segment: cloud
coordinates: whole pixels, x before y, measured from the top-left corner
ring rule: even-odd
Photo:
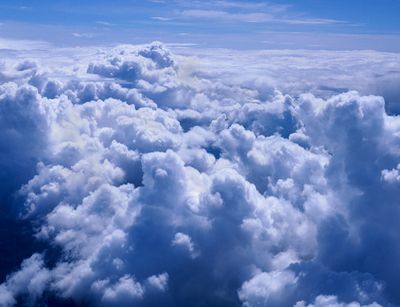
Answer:
[[[299,302],[294,306],[297,307],[320,307],[324,306],[341,307],[348,307],[352,306],[357,307],[377,307],[382,306],[376,303],[365,305],[361,305],[357,302],[352,302],[348,304],[344,303],[338,302],[337,297],[333,296],[326,296],[320,295],[322,296],[318,296],[312,304],[307,304],[304,302]]]
[[[34,304],[39,297],[43,294],[50,278],[50,272],[45,268],[42,256],[38,254],[34,254],[29,258],[23,261],[21,268],[18,272],[14,273],[8,277],[5,283],[0,286],[0,304],[3,306],[12,306],[16,304],[15,295],[27,295],[26,301],[30,304]]]
[[[153,16],[155,17],[151,17],[151,19],[161,21],[169,21],[173,19],[170,18],[158,16]]]
[[[225,11],[203,10],[186,10],[182,12],[182,15],[188,17],[219,19],[231,21],[252,22],[265,22],[273,20],[273,16],[269,14],[263,13],[230,13]]]
[[[400,176],[399,172],[400,168],[400,165],[397,165],[397,167],[391,170],[386,170],[388,169],[382,170],[382,179],[387,182],[390,183],[396,183],[400,181]]]
[[[43,41],[35,40],[19,40],[4,38],[0,38],[0,50],[2,49],[15,50],[25,50],[40,49],[47,50],[51,48],[51,44],[47,42]]]
[[[158,42],[142,46],[123,45],[113,48],[65,49],[42,53],[31,53],[31,58],[22,57],[23,51],[8,54],[3,63],[0,84],[1,210],[16,225],[29,225],[0,230],[0,239],[14,235],[35,242],[17,268],[8,266],[0,288],[0,305],[63,305],[118,306],[136,304],[140,306],[264,306],[387,306],[399,304],[399,254],[397,210],[400,121],[397,116],[388,114],[382,97],[346,90],[362,88],[365,80],[372,81],[377,73],[386,75],[397,65],[398,55],[374,52],[349,52],[261,51],[244,53],[220,50],[195,51],[186,49],[177,55]],[[20,258],[22,246],[7,244],[8,254]],[[354,80],[354,75],[364,76],[360,81]]]
[[[290,6],[288,5],[279,5],[274,3],[266,2],[254,2],[254,3],[239,1],[217,1],[213,2],[214,5],[229,8],[253,9],[267,8],[268,10],[278,12],[282,12],[287,10]]]
[[[179,50],[179,52],[195,58],[196,68],[195,74],[228,84],[235,85],[246,84],[250,88],[256,88],[260,99],[266,99],[276,89],[293,97],[309,92],[323,98],[328,98],[333,95],[345,92],[351,89],[356,90],[363,95],[376,95],[385,97],[385,107],[390,114],[396,114],[398,104],[396,96],[400,68],[398,64],[399,58],[398,53],[384,53],[366,50],[360,51],[338,51],[304,50],[300,51],[292,50],[264,50],[249,51],[220,50],[216,52],[211,50],[202,50],[198,48],[193,50]],[[266,47],[282,46],[282,48],[289,48],[280,44],[284,40],[299,42],[298,37],[303,33],[297,32],[284,34],[275,32],[264,32],[271,41]],[[310,44],[317,41],[326,43],[328,48],[330,43],[337,44],[342,38],[348,47],[356,37],[345,35],[340,37],[314,33],[312,37],[306,39]],[[374,37],[367,36],[365,40],[374,42]],[[227,65],[228,62],[236,65]],[[355,73],[358,78],[353,78]],[[300,39],[304,40],[304,36]]]
[[[151,18],[159,21],[178,20],[212,19],[218,22],[249,23],[278,23],[290,25],[324,25],[349,24],[345,21],[325,18],[312,17],[308,17],[303,13],[295,11],[292,5],[282,4],[266,1],[261,2],[257,1],[252,2],[246,1],[191,1],[190,3],[182,1],[174,1],[173,3],[177,8],[172,11],[168,11],[168,7],[163,8],[167,13],[164,17],[156,16]]]
[[[315,18],[311,18],[303,16],[305,14],[297,14],[291,10],[291,6],[289,5],[278,4],[269,2],[256,2],[226,1],[216,1],[210,2],[206,1],[199,3],[194,2],[189,6],[183,5],[183,8],[179,14],[179,17],[189,18],[212,19],[219,21],[258,23],[280,23],[292,25],[322,25],[345,24],[348,22],[333,19]]]
[[[175,234],[174,239],[172,242],[172,245],[179,246],[186,249],[191,255],[192,257],[196,257],[197,256],[195,253],[194,245],[191,239],[188,235],[181,233],[179,233],[179,232]]]
[[[115,26],[115,24],[105,21],[96,21],[96,24],[104,26]]]
[[[181,16],[188,17],[223,20],[225,21],[242,22],[267,23],[269,22],[291,24],[298,25],[324,25],[329,24],[344,23],[341,21],[330,19],[309,19],[305,18],[303,19],[289,18],[276,16],[270,13],[258,12],[236,13],[220,10],[191,9],[182,11]]]
[[[296,284],[296,279],[295,275],[291,272],[281,271],[276,272],[262,273],[257,275],[250,280],[245,282],[239,292],[240,299],[244,302],[244,306],[258,306],[267,305],[270,300],[273,300],[269,297],[274,296],[283,296],[286,291],[291,287]]]
[[[88,33],[83,33],[75,32],[71,34],[73,35],[73,36],[77,38],[92,38],[93,36],[92,34]]]

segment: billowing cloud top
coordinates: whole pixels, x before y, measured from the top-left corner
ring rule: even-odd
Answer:
[[[338,67],[322,69],[326,58],[332,59],[332,54],[318,54],[318,68],[289,71],[293,62],[287,62],[286,71],[278,70],[290,55],[257,53],[236,64],[225,50],[212,67],[216,55],[174,55],[161,42],[144,46],[121,46],[111,49],[75,50],[76,58],[70,59],[71,50],[57,50],[58,57],[39,55],[21,61],[24,53],[6,53],[0,71],[0,135],[1,265],[0,305],[82,306],[388,306],[400,304],[400,257],[398,196],[400,191],[400,119],[395,114],[396,108],[388,115],[383,97],[363,95],[365,83],[351,80],[349,73],[342,72],[343,79],[333,76]],[[370,53],[362,66],[351,61],[356,55],[336,53],[337,62],[353,63],[346,66],[365,71],[367,63],[384,63],[378,69],[395,71],[397,55]],[[323,87],[326,82],[358,89],[332,95],[331,88]],[[258,61],[270,67],[264,78],[254,64]],[[253,60],[253,67],[244,67],[248,74],[239,75],[240,66]],[[292,57],[300,68],[301,57]]]

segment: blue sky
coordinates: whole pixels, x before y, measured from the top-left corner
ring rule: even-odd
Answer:
[[[290,1],[286,0],[254,1],[219,0],[214,1],[152,0],[145,1],[129,0],[117,0],[113,1],[97,0],[78,1],[74,0],[33,0],[29,1],[3,0],[0,5],[0,37],[4,38],[46,41],[59,46],[112,44],[119,43],[144,43],[155,40],[171,43],[193,44],[203,47],[221,47],[241,49],[273,49],[277,48],[292,49],[373,49],[389,51],[400,51],[400,21],[398,14],[400,7],[400,0],[306,0]]]

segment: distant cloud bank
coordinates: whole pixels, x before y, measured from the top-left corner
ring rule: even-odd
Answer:
[[[184,46],[173,47],[175,54],[160,42],[142,46],[125,45],[112,48],[63,49],[31,52],[3,50],[0,74],[0,197],[3,224],[10,227],[0,227],[1,265],[0,306],[26,305],[153,306],[282,306],[310,307],[329,306],[394,306],[400,304],[400,243],[397,237],[400,231],[398,197],[400,190],[400,123],[398,102],[399,55],[374,52],[328,52],[272,51],[243,53],[224,50],[207,50],[195,53]],[[13,246],[8,238],[13,236],[35,242],[31,247],[18,241]]]

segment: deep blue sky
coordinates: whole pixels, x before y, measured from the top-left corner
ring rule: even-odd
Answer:
[[[60,46],[83,45],[96,45],[122,43],[145,43],[156,39],[168,43],[187,43],[202,47],[223,47],[244,49],[248,48],[255,49],[285,48],[294,49],[304,48],[313,49],[373,49],[391,51],[400,51],[400,0],[297,0],[247,1],[223,0],[217,1],[151,0],[83,0],[79,1],[73,0],[2,0],[0,6],[0,38],[39,40],[46,41]]]

